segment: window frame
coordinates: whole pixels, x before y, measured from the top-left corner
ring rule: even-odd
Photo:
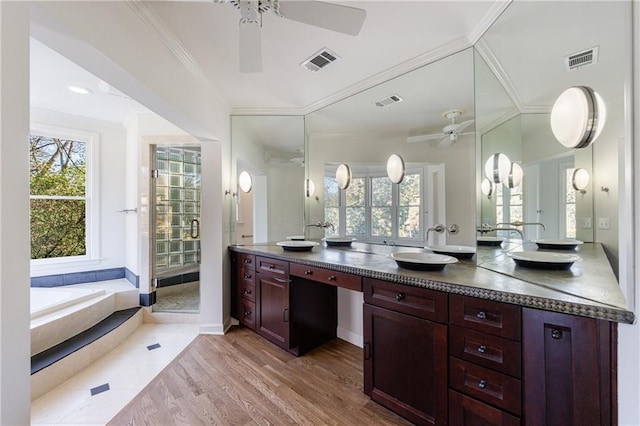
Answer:
[[[85,240],[86,254],[79,256],[71,256],[40,259],[30,259],[31,273],[55,271],[59,267],[72,265],[78,266],[98,264],[100,260],[100,187],[99,153],[100,135],[96,132],[38,123],[32,123],[30,127],[30,135],[36,135],[77,141],[85,143],[86,163],[85,190]],[[30,190],[29,200],[34,199]],[[35,199],[42,198],[52,198],[35,196]]]

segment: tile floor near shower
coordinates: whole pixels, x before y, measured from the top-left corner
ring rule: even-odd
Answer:
[[[110,352],[68,380],[32,402],[31,407],[31,425],[105,425],[123,408],[195,338],[199,331],[199,323],[156,324],[144,323],[132,334]]]

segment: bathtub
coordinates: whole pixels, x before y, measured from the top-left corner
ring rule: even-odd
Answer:
[[[59,287],[49,288],[31,287],[31,302],[31,320],[42,316],[87,300],[107,294],[104,289],[93,289],[81,288]]]

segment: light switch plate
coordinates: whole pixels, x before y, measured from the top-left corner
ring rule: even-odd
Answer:
[[[592,228],[592,222],[591,217],[583,217],[582,220],[582,228],[584,229],[588,229]]]
[[[598,221],[598,225],[599,229],[610,229],[610,220],[607,216],[606,218],[599,218]]]

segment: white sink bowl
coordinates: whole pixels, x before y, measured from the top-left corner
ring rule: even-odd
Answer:
[[[546,252],[532,251],[525,251],[521,252],[507,253],[516,263],[519,266],[538,269],[545,269],[562,270],[569,269],[573,264],[575,262],[581,259],[578,255],[570,254]]]
[[[319,242],[309,241],[303,241],[291,240],[289,241],[281,241],[276,243],[277,245],[282,247],[284,251],[294,251],[298,252],[305,251],[311,251],[313,247],[319,245]]]
[[[454,257],[439,254],[415,252],[397,252],[390,255],[396,262],[399,266],[406,269],[426,271],[435,271],[442,270],[448,264],[455,263],[459,260]]]
[[[351,246],[352,242],[356,241],[356,239],[355,238],[345,237],[325,237],[321,240],[325,242],[327,246]]]
[[[542,249],[568,250],[573,250],[579,245],[583,244],[583,242],[579,240],[571,239],[557,239],[559,240],[551,239],[541,239],[536,241],[537,246]]]
[[[447,255],[455,257],[459,259],[469,259],[473,257],[476,252],[476,248],[471,246],[457,245],[433,245],[427,246],[425,248],[435,253],[440,254]]]
[[[481,246],[500,246],[501,244],[504,240],[504,238],[500,237],[484,236],[481,236],[477,237],[477,244]]]

